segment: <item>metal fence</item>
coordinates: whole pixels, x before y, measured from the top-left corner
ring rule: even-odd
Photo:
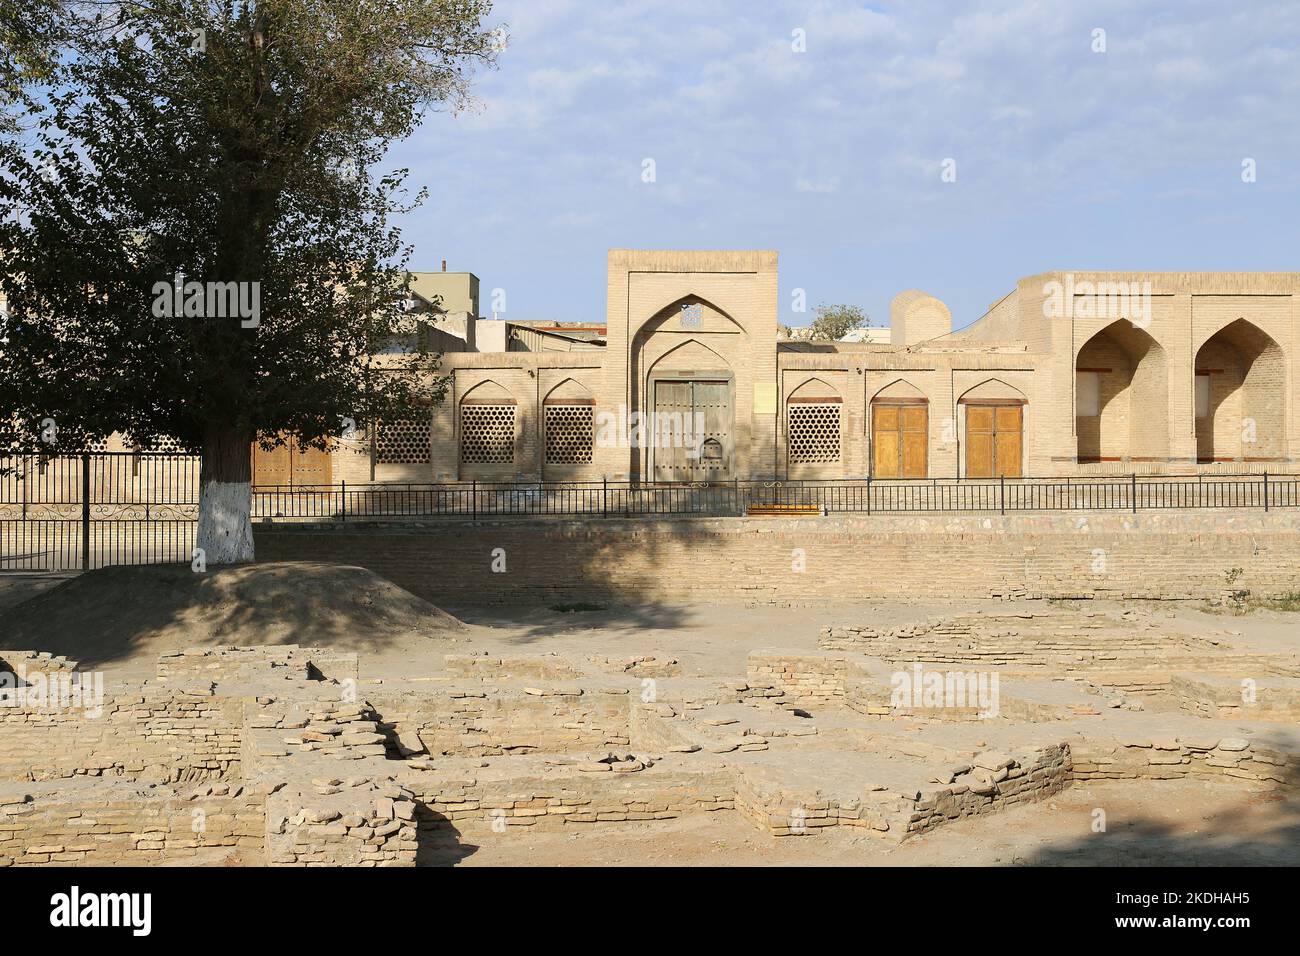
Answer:
[[[185,455],[101,453],[58,457],[30,456],[0,458],[0,570],[82,570],[112,565],[190,562],[197,518],[199,458]]]
[[[1164,476],[1113,476],[1074,478],[932,479],[853,479],[818,481],[777,481],[743,480],[684,484],[613,481],[417,483],[280,487],[259,487],[254,491],[254,515],[265,520],[374,520],[429,517],[564,516],[619,517],[690,515],[711,516],[745,515],[753,509],[872,514],[946,512],[988,513],[1225,508],[1267,510],[1300,507],[1300,475],[1259,474],[1248,475]]]
[[[973,479],[851,479],[828,481],[784,481],[738,480],[699,484],[614,481],[418,483],[255,487],[251,507],[254,521],[394,521],[448,517],[477,519],[513,516],[599,517],[736,516],[756,511],[833,514],[996,513],[1076,511],[1145,511],[1165,509],[1283,509],[1300,507],[1300,474],[1220,475]],[[190,562],[193,549],[198,506],[200,460],[194,456],[123,452],[48,458],[37,456],[0,459],[0,571],[92,569],[109,565]]]

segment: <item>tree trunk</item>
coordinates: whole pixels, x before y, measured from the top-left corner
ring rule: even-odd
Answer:
[[[211,426],[205,435],[200,480],[200,497],[196,547],[202,551],[207,565],[220,565],[254,561],[254,549],[251,526],[251,445],[253,436],[238,429],[224,426]]]

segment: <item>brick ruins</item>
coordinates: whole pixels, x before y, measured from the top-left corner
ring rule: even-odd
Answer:
[[[809,835],[827,827],[856,827],[882,841],[897,842],[956,820],[1043,799],[1080,780],[1218,777],[1255,789],[1294,787],[1295,757],[1271,730],[1300,718],[1300,657],[1251,648],[1230,633],[1210,638],[1174,634],[1161,616],[1141,611],[1081,612],[1064,607],[1000,616],[957,615],[886,629],[851,622],[822,631],[819,650],[753,650],[744,675],[690,676],[673,660],[449,653],[437,674],[383,682],[361,679],[355,653],[295,646],[196,649],[162,657],[150,679],[114,681],[97,700],[76,662],[28,651],[0,651],[11,680],[0,708],[0,865],[214,863],[387,866],[418,864],[427,845],[476,828],[591,828],[704,814],[735,814],[771,835]],[[982,700],[900,699],[900,680],[938,671],[997,674],[996,714]],[[86,686],[80,706],[65,706],[56,698],[78,680]]]

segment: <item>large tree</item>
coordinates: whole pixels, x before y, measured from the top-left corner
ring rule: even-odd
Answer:
[[[55,419],[59,449],[71,450],[117,430],[145,447],[166,435],[203,456],[197,543],[212,564],[252,560],[249,446],[255,441],[324,448],[346,423],[404,415],[441,396],[435,358],[414,345],[395,358],[377,346],[411,341],[402,307],[407,256],[392,218],[419,201],[402,190],[403,171],[373,173],[392,143],[412,132],[427,108],[464,106],[473,68],[491,64],[504,43],[502,28],[488,28],[488,0],[130,0],[108,6],[94,29],[81,31],[59,73],[43,89],[35,145],[12,138],[0,145],[0,288],[9,303],[8,342],[0,345],[0,445],[42,451],[40,422]]]
[[[12,134],[20,129],[19,119],[24,110],[27,89],[32,85],[48,79],[54,74],[61,48],[71,34],[72,17],[68,16],[66,0],[5,0],[0,5],[0,134]]]

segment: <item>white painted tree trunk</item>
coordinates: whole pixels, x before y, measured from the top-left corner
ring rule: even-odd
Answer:
[[[204,560],[208,566],[250,562],[254,561],[254,547],[251,526],[251,482],[209,482],[202,484],[200,495],[196,547],[204,552]]]

